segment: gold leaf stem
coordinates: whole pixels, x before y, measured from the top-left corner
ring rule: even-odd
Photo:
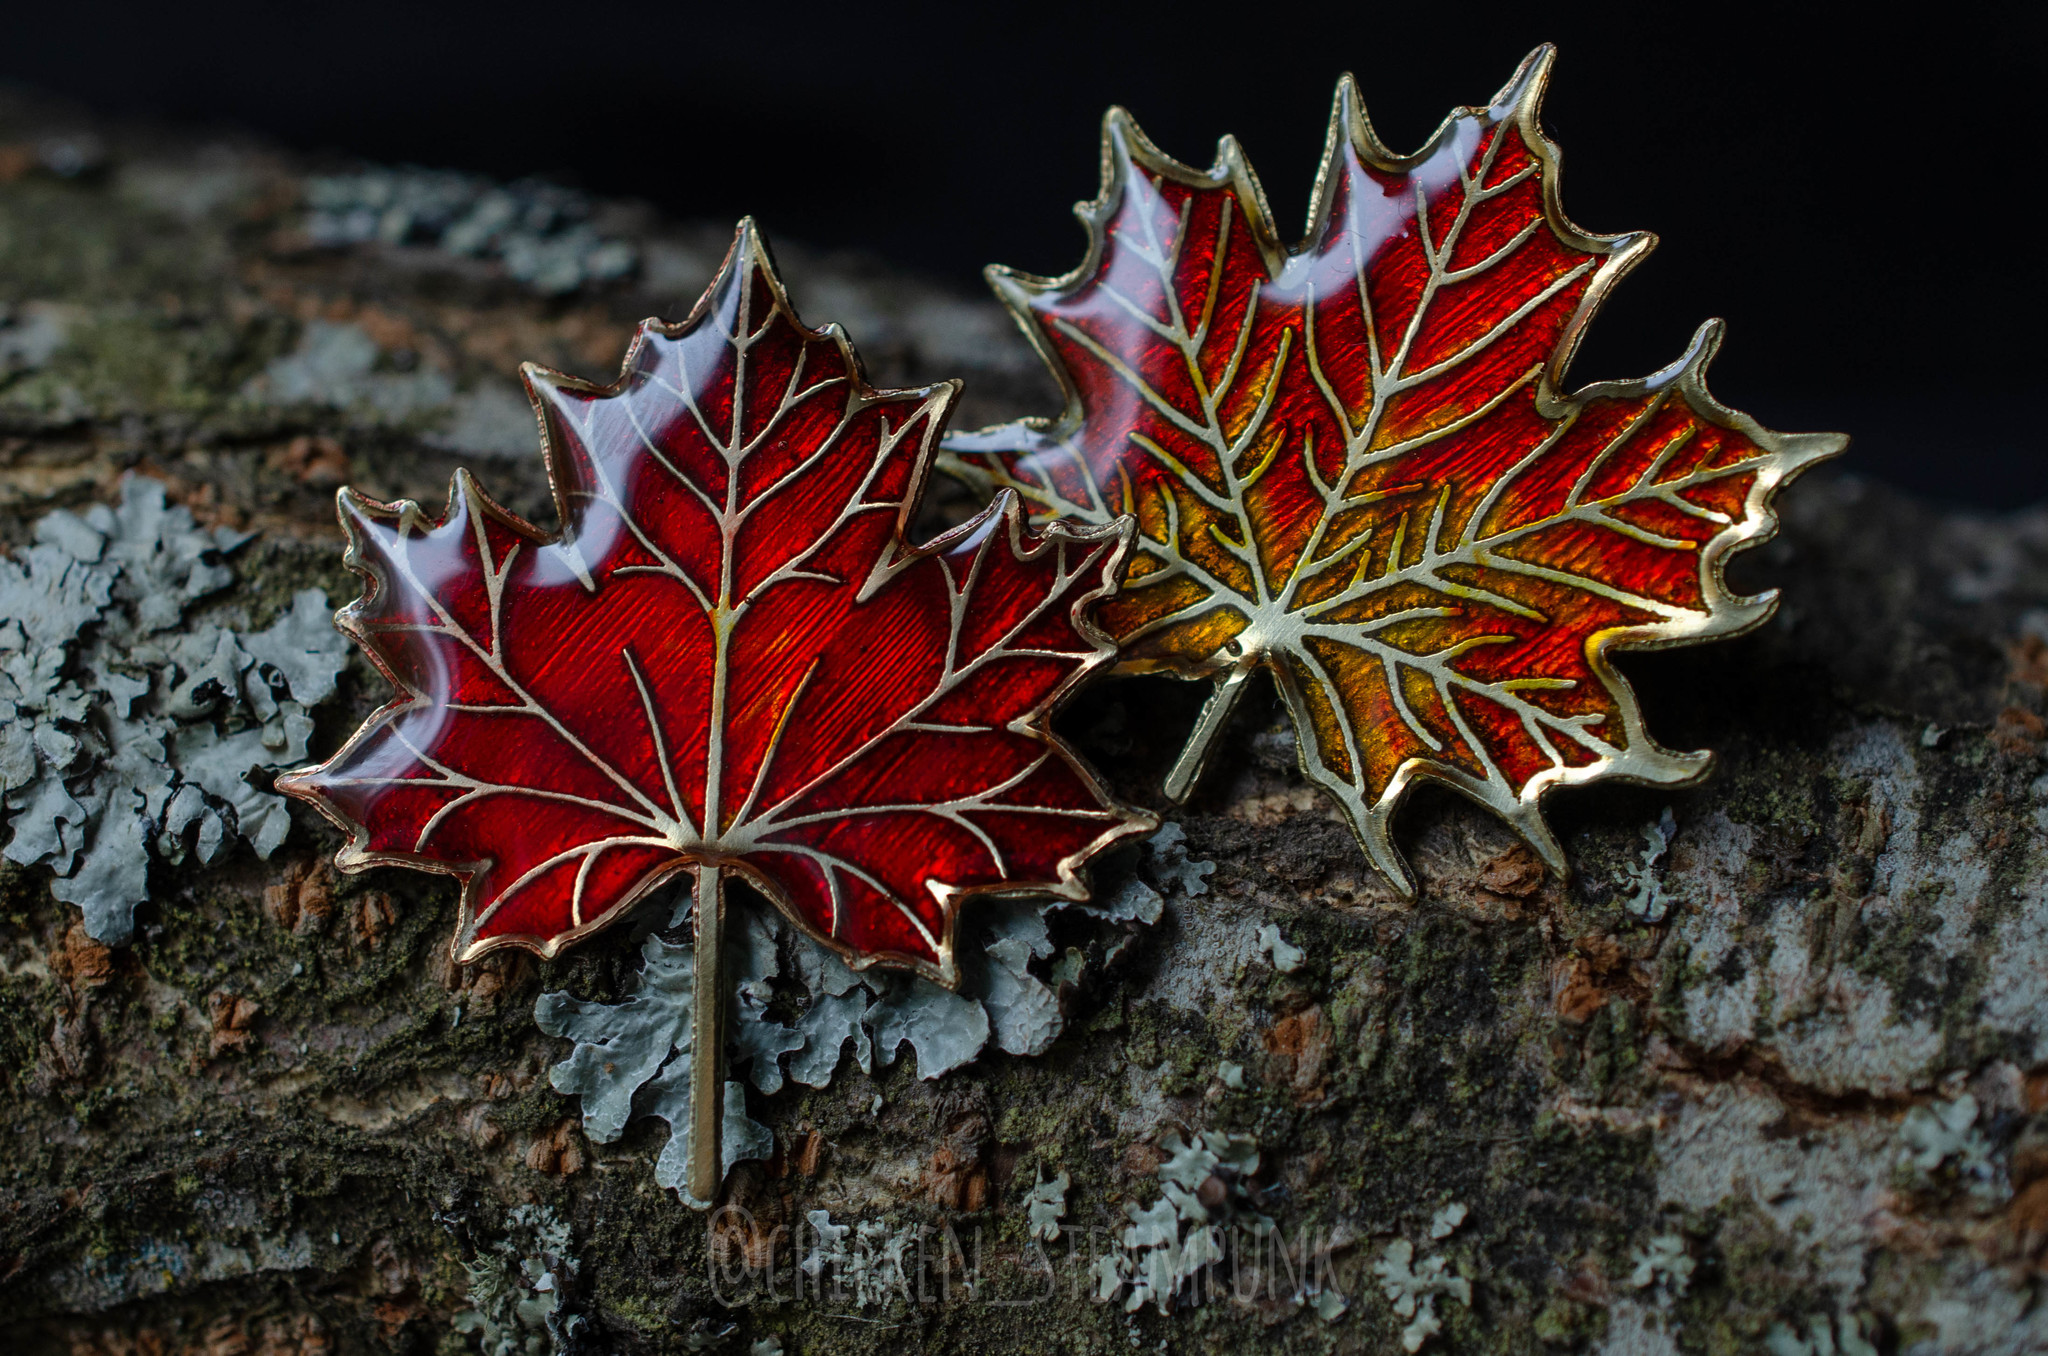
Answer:
[[[1206,702],[1198,722],[1165,781],[1164,792],[1175,803],[1183,803],[1191,792],[1208,757],[1212,745],[1233,711],[1256,664],[1248,658],[1239,662],[1214,689]]]
[[[720,1142],[721,1122],[724,993],[721,958],[725,905],[722,868],[712,862],[696,865],[694,900],[695,949],[692,1009],[690,1194],[706,1206],[715,1200],[723,1179]]]

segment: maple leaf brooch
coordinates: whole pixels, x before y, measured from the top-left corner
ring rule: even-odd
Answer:
[[[1087,614],[1113,588],[1132,535],[1128,520],[1027,530],[1014,496],[924,546],[905,542],[957,382],[904,391],[870,388],[844,335],[800,324],[752,224],[744,221],[718,277],[684,324],[643,323],[616,383],[601,387],[529,364],[522,371],[539,418],[561,532],[551,536],[498,506],[459,471],[443,517],[340,492],[348,562],[366,588],[336,619],[399,690],[328,762],[279,779],[349,835],[336,864],[347,871],[394,863],[462,879],[457,960],[516,945],[547,955],[619,918],[665,879],[693,872],[696,920],[690,1191],[707,1203],[718,1191],[724,880],[737,874],[855,968],[881,964],[956,984],[952,939],[963,901],[987,893],[1086,897],[1083,863],[1119,838],[1155,827],[1152,816],[1118,805],[1046,724],[1053,707],[1115,648]]]
[[[1118,669],[1208,680],[1216,685],[1165,789],[1184,800],[1252,673],[1270,671],[1293,719],[1303,772],[1339,802],[1372,865],[1407,895],[1415,886],[1388,830],[1405,791],[1421,778],[1449,785],[1506,818],[1560,876],[1566,861],[1539,808],[1550,788],[1612,778],[1673,785],[1702,776],[1711,756],[1659,748],[1611,654],[1735,635],[1767,619],[1776,595],[1735,596],[1723,579],[1728,556],[1774,533],[1773,494],[1801,469],[1844,449],[1839,434],[1777,435],[1713,400],[1703,381],[1721,326],[1704,324],[1679,362],[1646,379],[1561,390],[1568,359],[1605,294],[1656,243],[1650,234],[1587,235],[1559,207],[1559,156],[1537,121],[1553,49],[1536,51],[1488,106],[1455,111],[1417,155],[1396,157],[1374,136],[1349,75],[1340,80],[1304,242],[1283,247],[1256,178],[1231,138],[1205,172],[1160,153],[1121,108],[1105,118],[1101,194],[1076,208],[1090,239],[1082,265],[1056,280],[991,267],[988,278],[1064,388],[1065,412],[949,438],[945,466],[973,484],[1021,494],[1037,524],[1139,522],[1123,590],[1097,614],[1119,646]]]

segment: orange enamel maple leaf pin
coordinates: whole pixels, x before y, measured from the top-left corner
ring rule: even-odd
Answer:
[[[1163,155],[1120,108],[1106,117],[1101,195],[1077,208],[1091,243],[1081,267],[1056,280],[991,268],[989,279],[1064,387],[1065,412],[948,439],[948,468],[983,488],[1016,490],[1039,522],[1139,520],[1125,588],[1099,611],[1125,672],[1163,672],[1217,684],[1166,788],[1184,799],[1250,675],[1270,670],[1294,720],[1303,771],[1340,802],[1372,864],[1407,894],[1415,887],[1388,831],[1403,794],[1420,778],[1453,786],[1506,818],[1557,872],[1566,862],[1539,809],[1549,788],[1615,777],[1671,785],[1699,778],[1711,756],[1659,748],[1611,654],[1735,635],[1768,618],[1776,595],[1734,595],[1723,578],[1729,555],[1774,533],[1773,494],[1802,469],[1845,448],[1840,434],[1775,434],[1712,399],[1703,378],[1722,331],[1709,321],[1677,363],[1643,380],[1561,388],[1570,355],[1605,294],[1656,243],[1650,234],[1587,235],[1559,207],[1559,156],[1537,119],[1554,52],[1536,51],[1487,107],[1456,110],[1417,155],[1394,156],[1372,132],[1350,76],[1340,80],[1304,242],[1282,245],[1257,180],[1232,139],[1205,172]]]

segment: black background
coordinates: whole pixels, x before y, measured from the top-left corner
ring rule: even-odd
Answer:
[[[1777,428],[1850,431],[1852,467],[1923,493],[2004,508],[2048,497],[2041,380],[2044,32],[2037,8],[1951,3],[1879,19],[1876,7],[1576,6],[1374,5],[1242,0],[1233,5],[539,5],[516,0],[484,10],[363,1],[345,5],[15,5],[0,28],[0,75],[113,112],[243,128],[309,150],[518,176],[535,172],[602,194],[641,197],[680,217],[730,219],[751,211],[775,237],[863,249],[970,289],[989,260],[1054,274],[1078,261],[1082,239],[1066,205],[1094,193],[1100,112],[1122,102],[1166,151],[1203,165],[1223,131],[1243,141],[1283,224],[1302,220],[1336,75],[1352,69],[1384,140],[1412,150],[1452,105],[1483,102],[1539,41],[1560,46],[1546,120],[1567,154],[1566,209],[1590,231],[1655,230],[1664,242],[1595,322],[1573,380],[1641,375],[1675,358],[1702,317],[1726,316],[1731,329],[1713,378],[1718,395]]]

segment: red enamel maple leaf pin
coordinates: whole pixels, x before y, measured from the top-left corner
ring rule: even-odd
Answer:
[[[1165,789],[1185,798],[1249,676],[1271,671],[1293,717],[1304,773],[1339,802],[1373,865],[1406,894],[1415,887],[1388,830],[1406,789],[1423,778],[1453,786],[1506,818],[1561,875],[1566,862],[1539,809],[1549,788],[1613,777],[1675,785],[1703,774],[1710,755],[1659,748],[1611,654],[1738,634],[1770,616],[1776,595],[1736,596],[1723,581],[1727,558],[1775,532],[1772,495],[1797,472],[1847,445],[1839,434],[1778,435],[1713,400],[1703,378],[1721,331],[1710,321],[1678,363],[1647,379],[1563,391],[1564,367],[1606,291],[1655,244],[1650,235],[1591,236],[1568,222],[1558,201],[1558,157],[1537,119],[1553,51],[1535,52],[1487,107],[1457,110],[1415,156],[1393,155],[1371,131],[1350,76],[1340,82],[1304,242],[1285,247],[1242,151],[1227,137],[1206,172],[1160,153],[1120,108],[1105,120],[1101,195],[1078,208],[1091,248],[1075,272],[1053,280],[992,268],[989,280],[1064,386],[1065,413],[949,438],[947,466],[973,483],[1021,493],[1038,522],[1106,523],[1135,514],[1139,533],[1124,589],[1100,613],[1126,672],[1160,671],[1217,685]]]
[[[692,1192],[707,1202],[717,1190],[719,951],[725,875],[738,873],[853,966],[886,965],[954,983],[953,936],[963,901],[988,892],[1086,896],[1083,863],[1117,839],[1152,827],[1152,817],[1117,804],[1046,724],[1051,710],[1114,650],[1087,614],[1112,589],[1131,537],[1128,522],[1027,532],[1014,497],[922,547],[905,539],[956,384],[876,391],[841,332],[805,329],[789,305],[756,228],[744,221],[720,274],[684,324],[643,323],[616,383],[601,387],[527,364],[562,532],[552,537],[496,505],[461,471],[443,517],[341,491],[339,509],[364,594],[336,618],[400,690],[328,762],[279,779],[350,835],[336,862],[345,871],[392,863],[461,877],[458,961],[509,944],[548,955],[614,920],[667,877],[694,869],[698,918]]]

